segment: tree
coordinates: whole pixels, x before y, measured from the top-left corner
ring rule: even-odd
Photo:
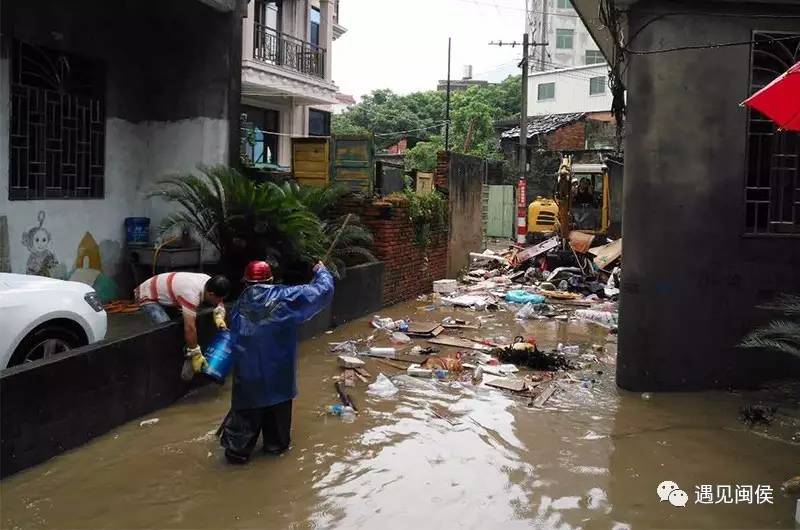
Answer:
[[[376,136],[376,148],[385,148],[408,136],[412,136],[419,140],[418,144],[407,152],[406,168],[430,171],[435,167],[436,151],[445,148],[443,139],[446,101],[446,94],[438,91],[422,91],[400,96],[388,89],[381,89],[363,97],[359,103],[351,106],[343,113],[334,117],[333,134],[352,134],[356,132],[373,132]],[[511,76],[501,83],[475,86],[463,92],[455,92],[451,95],[450,130],[450,147],[452,151],[493,159],[502,159],[495,136],[493,125],[496,120],[519,115],[521,96],[520,76]],[[464,149],[468,135],[469,141]]]

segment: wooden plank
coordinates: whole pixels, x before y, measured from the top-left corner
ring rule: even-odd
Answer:
[[[516,263],[521,264],[526,261],[555,248],[560,244],[558,236],[555,236],[551,238],[531,247],[528,247],[521,251],[516,256]]]
[[[407,370],[407,366],[399,363],[395,363],[382,358],[376,358],[376,361],[381,364],[394,368],[398,370],[405,371]],[[408,363],[411,364],[413,363]]]
[[[409,335],[420,334],[429,334],[435,329],[439,326],[439,323],[433,322],[418,321],[414,321],[409,324],[408,329],[405,333]]]
[[[397,353],[392,360],[404,362],[415,363],[421,363],[428,359],[429,356],[425,355],[417,354],[409,354]]]
[[[430,339],[427,340],[427,342],[438,345],[458,348],[475,349],[473,350],[486,351],[492,348],[469,340],[467,340],[454,337],[444,336]]]
[[[593,261],[596,266],[600,268],[604,268],[611,263],[617,260],[622,254],[622,237],[613,242],[603,246],[594,248],[589,250],[589,253],[596,256]]]
[[[355,372],[360,375],[367,378],[371,378],[372,377],[371,373],[364,368],[354,368]]]
[[[531,406],[535,407],[539,407],[543,406],[550,397],[556,392],[557,386],[554,381],[550,381],[541,391],[537,397],[532,401]]]
[[[485,384],[492,387],[518,392],[525,390],[526,386],[526,382],[522,379],[516,379],[501,377],[485,380]]]
[[[355,372],[351,369],[345,369],[343,372],[343,378],[345,387],[355,387]]]
[[[460,329],[475,330],[479,330],[480,326],[468,324],[442,324],[442,327],[446,329]]]

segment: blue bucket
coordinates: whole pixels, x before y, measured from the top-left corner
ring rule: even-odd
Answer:
[[[150,219],[145,217],[130,217],[125,218],[126,240],[127,243],[149,243],[149,231]]]
[[[230,372],[233,361],[230,332],[226,330],[220,330],[206,350],[205,355],[208,364],[203,368],[203,373],[219,384],[223,384],[226,376]]]

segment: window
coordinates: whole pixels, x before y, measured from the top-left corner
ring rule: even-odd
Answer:
[[[784,131],[778,132],[775,123],[756,111],[750,110],[748,125],[748,146],[745,189],[745,232],[749,234],[791,234],[800,235],[800,133]],[[769,34],[756,32],[753,37],[754,43],[752,49],[750,94],[754,93],[765,86],[800,60],[800,33],[794,39],[784,40],[793,34]]]
[[[537,100],[540,101],[551,100],[555,98],[555,85],[554,81],[549,83],[544,83],[538,84],[537,89]]]
[[[331,113],[314,109],[309,109],[309,121],[308,134],[311,136],[330,136]]]
[[[96,198],[102,198],[104,193],[105,131],[105,68],[101,63],[78,55],[53,50],[14,40],[11,46],[11,105],[9,169],[9,200]]]
[[[320,11],[317,7],[312,7],[310,13],[310,25],[309,40],[315,47],[319,47],[320,43],[320,28],[321,16]]]
[[[255,6],[254,29],[254,58],[273,64],[281,64],[281,47],[280,43],[282,8],[282,2],[279,0],[272,1],[268,0],[255,0]]]
[[[570,29],[556,29],[556,49],[573,49],[574,30]]]
[[[572,4],[570,0],[558,0],[557,3],[557,8],[562,9],[570,9],[572,8]]]
[[[251,165],[278,164],[279,136],[274,134],[268,134],[272,132],[279,132],[279,125],[280,113],[274,110],[242,105],[242,150]]]
[[[604,94],[607,84],[606,76],[590,77],[589,92],[590,95],[597,95]]]
[[[604,63],[605,60],[602,54],[599,50],[586,50],[585,55],[585,64],[589,65],[594,64]]]

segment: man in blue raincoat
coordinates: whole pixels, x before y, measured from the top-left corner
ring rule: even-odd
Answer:
[[[260,434],[263,433],[263,450],[277,455],[289,448],[290,440],[292,401],[297,393],[296,379],[297,359],[296,351],[298,326],[311,318],[331,303],[334,289],[332,276],[321,262],[315,264],[313,280],[309,284],[296,286],[272,285],[271,267],[264,261],[248,263],[243,280],[248,284],[231,312],[230,325],[232,352],[234,356],[232,400],[231,410],[224,423],[221,438],[227,460],[232,463],[247,463]]]

